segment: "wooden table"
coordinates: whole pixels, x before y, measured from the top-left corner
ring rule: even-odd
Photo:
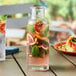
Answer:
[[[20,48],[20,52],[12,55],[10,55],[6,57],[6,61],[2,62],[0,62],[0,76],[76,76],[76,56],[72,56],[66,55],[57,51],[52,47],[50,49],[50,66],[49,71],[43,72],[29,71],[28,67],[27,69],[26,58],[25,54],[26,48],[24,47],[18,47]]]

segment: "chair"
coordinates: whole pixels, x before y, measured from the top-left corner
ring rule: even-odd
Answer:
[[[20,4],[12,5],[8,5],[0,6],[0,15],[11,15],[19,13],[28,13],[28,16],[27,17],[19,18],[8,18],[6,24],[7,28],[6,26],[7,30],[6,31],[6,36],[8,39],[7,40],[8,44],[7,44],[9,47],[10,43],[10,42],[17,41],[21,39],[24,35],[25,34],[25,29],[19,29],[21,28],[25,28],[26,25],[29,17],[30,11],[31,13],[30,7],[34,6],[33,5],[32,3],[27,3],[29,4]],[[73,31],[69,29],[66,29],[53,27],[49,29],[51,30],[49,31],[53,31],[64,32],[71,33],[69,34],[74,35]],[[15,31],[20,34],[19,31],[20,31],[23,33],[21,35],[17,37],[18,36],[13,34],[15,34]],[[24,32],[22,32],[23,30]],[[10,34],[11,32],[11,36]],[[11,31],[10,32],[10,30],[11,30]],[[21,36],[22,36],[22,37],[21,38]]]
[[[33,5],[32,3],[27,3],[29,4],[22,4],[10,5],[6,5],[0,6],[0,15],[11,15],[21,13],[21,14],[24,13],[22,14],[26,13],[29,15],[27,17],[17,18],[7,18],[6,25],[6,38],[8,39],[6,39],[8,47],[9,45],[10,47],[10,43],[14,41],[20,40],[24,35],[25,33],[25,29],[21,29],[21,28],[25,28],[26,25],[30,14],[31,12],[30,7],[34,6]],[[21,33],[20,34],[20,32],[21,32]],[[21,38],[21,36],[22,36],[22,37]]]
[[[0,15],[11,15],[20,13],[23,14],[21,13],[26,13],[30,14],[31,12],[30,7],[34,6],[33,5],[32,3],[27,3],[29,4],[20,4],[12,5],[8,5],[0,6]],[[8,18],[7,21],[7,28],[20,28],[25,27],[25,26],[27,23],[29,17],[24,17],[22,18]]]

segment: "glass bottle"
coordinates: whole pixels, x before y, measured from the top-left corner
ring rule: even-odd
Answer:
[[[5,15],[1,16],[0,17],[0,61],[4,61],[5,59],[5,44],[6,46],[5,41],[5,32],[6,28],[5,30],[6,24],[6,22],[7,16]]]
[[[27,59],[27,64],[29,64],[29,65],[32,70],[41,71],[45,71],[49,69],[49,38],[48,40],[49,32],[49,25],[47,19],[45,17],[45,8],[43,7],[32,7],[32,12],[30,20],[29,20],[26,28],[27,36],[26,34],[27,40],[27,47],[26,51]]]

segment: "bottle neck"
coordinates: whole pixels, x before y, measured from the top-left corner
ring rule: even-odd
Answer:
[[[32,9],[32,13],[31,18],[34,19],[41,18],[42,20],[45,16],[45,9],[42,7],[33,7]]]

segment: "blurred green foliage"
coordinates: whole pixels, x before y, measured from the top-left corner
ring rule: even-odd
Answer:
[[[76,0],[0,0],[0,5],[4,4],[2,5],[11,4],[25,3],[30,3],[31,2],[35,4],[33,5],[40,5],[40,1],[45,1],[43,2],[47,3],[48,7],[48,12],[49,10],[50,14],[48,17],[50,16],[52,19],[55,19],[56,16],[61,16],[66,20],[68,20],[68,16],[71,16],[72,19],[76,19],[76,11],[75,13],[76,7]]]
[[[62,18],[63,16],[65,20],[68,20],[68,16],[71,16],[72,19],[76,19],[76,11],[75,13],[76,7],[76,0],[45,0],[48,2],[49,6],[50,13],[52,18],[53,18],[58,15],[62,16]]]

